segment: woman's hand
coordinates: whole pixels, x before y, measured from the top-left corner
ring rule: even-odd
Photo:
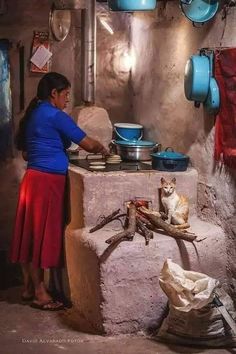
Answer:
[[[110,154],[109,152],[103,145],[101,151],[98,152],[105,156],[111,155]]]

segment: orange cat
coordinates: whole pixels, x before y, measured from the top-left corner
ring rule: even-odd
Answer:
[[[188,199],[184,196],[177,195],[176,189],[176,178],[174,178],[169,182],[162,178],[161,179],[161,201],[163,205],[167,218],[166,222],[173,224],[176,228],[183,229],[191,227],[188,223],[189,207]]]

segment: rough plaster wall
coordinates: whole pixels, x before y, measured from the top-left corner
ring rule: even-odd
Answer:
[[[214,117],[207,115],[203,108],[197,109],[193,107],[193,103],[187,101],[184,96],[183,84],[185,64],[189,56],[197,52],[200,47],[217,47],[222,46],[235,47],[236,43],[236,8],[231,8],[228,13],[227,21],[222,20],[221,10],[214,19],[200,28],[195,28],[181,13],[176,0],[171,2],[160,2],[156,11],[149,13],[137,13],[133,15],[131,27],[132,44],[136,58],[136,64],[132,72],[133,102],[135,121],[144,125],[146,138],[162,143],[164,147],[171,146],[176,150],[186,153],[190,156],[194,166],[199,171],[198,200],[199,213],[204,218],[227,227],[228,235],[228,250],[229,274],[232,278],[232,288],[235,284],[235,258],[236,254],[235,233],[235,216],[236,172],[215,166],[213,159],[214,137]]]
[[[105,108],[108,112],[112,122],[125,122],[133,120],[132,99],[132,91],[129,86],[130,80],[130,71],[125,66],[123,60],[123,55],[129,48],[129,38],[130,40],[129,30],[130,14],[110,13],[107,18],[107,22],[111,25],[114,31],[113,35],[109,34],[99,21],[97,27],[97,88],[96,101],[97,105]]]

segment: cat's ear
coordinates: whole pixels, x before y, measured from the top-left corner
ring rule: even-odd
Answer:
[[[166,183],[165,177],[164,179],[162,176],[161,181],[162,186],[164,183]]]
[[[175,177],[170,181],[174,184],[176,184],[176,178]]]

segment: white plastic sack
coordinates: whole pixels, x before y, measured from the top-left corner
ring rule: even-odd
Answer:
[[[233,319],[236,320],[236,315],[233,302],[229,295],[223,289],[218,287],[218,281],[201,273],[183,270],[180,266],[168,259],[164,264],[160,277],[160,284],[169,299],[169,312],[167,316],[164,320],[157,334],[157,339],[165,342],[184,345],[192,345],[212,347],[236,347],[236,337],[224,319],[219,311],[212,303],[214,289],[227,310]]]
[[[159,280],[161,288],[165,292],[168,297],[171,304],[174,308],[180,311],[187,312],[193,309],[201,309],[213,300],[213,293],[216,288],[219,284],[219,281],[201,273],[190,271],[186,271],[179,266],[178,264],[174,263],[171,259],[167,259],[165,262],[161,272]]]

